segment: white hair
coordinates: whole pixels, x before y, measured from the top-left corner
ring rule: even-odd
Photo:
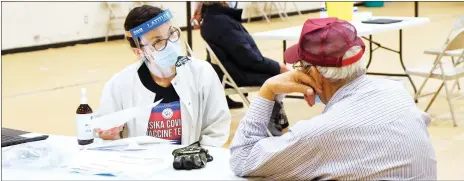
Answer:
[[[366,72],[366,68],[365,61],[364,57],[358,61],[350,65],[343,67],[327,67],[315,66],[316,68],[323,77],[327,79],[331,82],[337,82],[344,81],[348,82],[355,79],[360,76],[364,75]],[[363,49],[359,46],[356,46],[352,47],[347,51],[343,57],[343,59],[345,59],[353,56],[360,52]]]

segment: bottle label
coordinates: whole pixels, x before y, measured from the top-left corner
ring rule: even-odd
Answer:
[[[87,140],[94,139],[94,134],[90,124],[91,124],[92,114],[79,114],[76,116],[77,130],[77,139],[80,140]]]

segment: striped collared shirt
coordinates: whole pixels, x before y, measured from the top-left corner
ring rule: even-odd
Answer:
[[[287,133],[279,137],[266,137],[266,128],[275,102],[256,96],[245,117],[241,122],[230,147],[231,153],[230,165],[235,174],[242,176],[254,176],[265,177],[269,179],[300,180],[326,180],[330,179],[343,180],[436,180],[436,160],[434,150],[431,144],[426,127],[430,120],[429,116],[417,108],[409,93],[398,83],[390,80],[361,76],[340,88],[331,98],[322,114],[311,119],[297,122]],[[301,108],[301,113],[305,112],[305,108]]]

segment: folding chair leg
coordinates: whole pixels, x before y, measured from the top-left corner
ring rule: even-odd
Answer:
[[[452,118],[453,122],[453,126],[456,127],[457,125],[457,124],[454,112],[454,108],[451,101],[452,101],[451,98],[451,94],[449,89],[446,83],[446,78],[444,76],[444,72],[445,72],[441,61],[439,62],[441,71],[441,76],[443,80],[443,83],[445,87],[447,99],[450,110],[450,111]]]
[[[459,84],[459,79],[457,79],[455,85],[456,83],[458,91],[461,90],[460,83]]]
[[[287,20],[289,17],[287,12],[282,5],[282,3],[281,5],[279,1],[278,4],[280,8],[280,9],[282,12],[282,13]]]
[[[222,87],[225,88],[227,80],[226,75],[224,75],[222,81]]]
[[[431,76],[429,73],[429,76],[425,78],[425,79],[416,93],[414,97],[414,101],[417,101],[422,91],[426,84],[426,83],[430,77]]]
[[[437,56],[434,62],[434,67],[430,70],[429,74],[425,79],[418,90],[417,91],[414,97],[414,101],[417,102],[418,99],[421,94],[422,91],[425,86],[426,83],[431,76],[437,65],[437,63],[441,63],[440,58],[441,60],[441,56]]]
[[[267,13],[267,15],[268,13],[270,17],[272,15],[272,12],[273,8],[272,3]],[[264,11],[267,9],[268,4],[266,1],[264,4],[264,9],[263,7]],[[264,17],[263,18],[264,20]]]
[[[460,90],[459,81],[459,79],[455,79],[457,80],[453,83],[452,89],[451,87],[451,91],[454,91],[455,87],[459,88],[457,89]]]
[[[111,20],[112,19],[110,19],[107,26],[107,30],[105,38],[105,42],[108,42],[109,34],[111,30],[111,22],[110,24]]]
[[[297,5],[294,1],[293,4],[299,15],[303,15],[302,14]]]
[[[453,86],[452,90],[454,90],[454,87],[457,85],[458,90],[462,90],[461,89],[459,81],[459,78],[458,78]],[[451,57],[453,65],[457,65],[459,64],[457,61],[456,63],[454,57]],[[460,60],[459,58],[458,61]]]
[[[248,20],[247,18],[247,23],[250,23],[251,19],[250,21],[251,17],[250,15],[251,13],[249,5],[247,8],[247,14]]]
[[[429,109],[438,95],[442,88],[443,88],[444,84],[443,82],[435,93],[431,100],[424,111],[424,112],[428,112]]]
[[[105,38],[105,42],[108,42],[109,36],[109,30],[108,28]]]
[[[239,95],[243,101],[247,108],[249,108],[250,104],[251,104],[247,98],[245,97],[243,93],[239,93]]]
[[[281,6],[283,5],[279,2],[277,2],[279,6],[280,6],[284,16],[286,17],[284,18],[288,19],[289,16],[288,15],[286,6],[286,2],[284,2],[284,6]]]
[[[270,23],[270,19],[269,19],[267,14],[266,13],[263,6],[263,8],[260,8],[258,2],[257,3],[257,7],[259,11],[266,20],[269,24]]]
[[[277,2],[271,2],[271,8],[272,6],[276,7],[278,14],[281,20],[284,21],[286,17],[282,12],[282,8],[279,3],[278,5]]]
[[[241,98],[246,106],[248,107],[250,106],[250,102],[246,97],[242,91],[240,91],[240,90],[236,85],[229,81],[223,81],[226,83],[234,89],[235,89],[235,90]],[[224,87],[225,89],[225,86]]]

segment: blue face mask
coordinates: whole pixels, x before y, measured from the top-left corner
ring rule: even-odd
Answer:
[[[172,76],[175,72],[172,70],[172,66],[174,66],[177,61],[178,57],[181,56],[182,51],[180,42],[179,40],[175,42],[168,42],[165,48],[161,51],[154,51],[153,50],[152,55],[154,58],[154,62],[149,62],[148,61],[147,66],[152,73],[158,77],[159,77],[163,78]]]
[[[181,54],[181,48],[180,41],[177,41],[173,43],[169,41],[163,51],[154,51],[152,54],[152,55],[155,59],[155,63],[161,68],[166,69],[164,68],[169,68],[175,64],[178,58]]]
[[[315,103],[322,103],[322,102],[317,94],[315,96]]]

